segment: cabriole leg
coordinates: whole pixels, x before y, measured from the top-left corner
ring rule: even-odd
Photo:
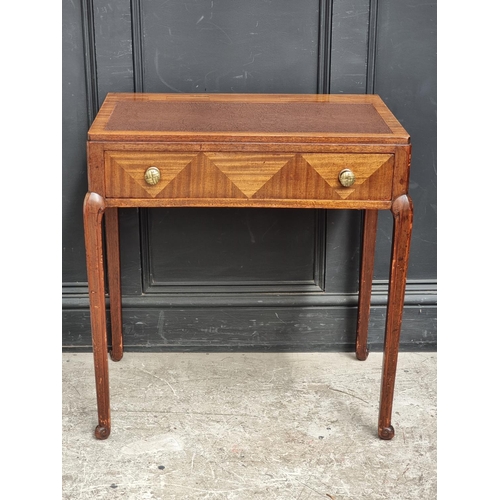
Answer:
[[[102,224],[105,205],[102,197],[95,193],[87,193],[84,203],[84,226],[87,266],[93,350],[98,414],[98,425],[95,430],[95,436],[99,439],[106,439],[110,433],[110,407],[107,344],[104,276],[103,253],[103,229]]]
[[[391,208],[394,219],[393,235],[389,287],[384,349],[378,432],[380,438],[388,440],[394,436],[394,429],[391,423],[391,419],[399,344],[405,292],[413,217],[413,209],[411,200],[408,196],[404,195],[396,199]]]

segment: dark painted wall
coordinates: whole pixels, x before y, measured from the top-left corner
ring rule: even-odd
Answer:
[[[413,152],[410,192],[415,204],[415,221],[401,347],[410,351],[436,348],[436,3],[420,0],[350,0],[306,2],[299,0],[189,0],[182,2],[151,0],[63,0],[63,348],[86,350],[91,346],[81,208],[86,189],[85,132],[108,91],[167,92],[379,93],[412,136]],[[124,305],[124,336],[127,349],[248,350],[351,350],[354,338],[361,213],[346,211],[223,209],[192,209],[122,210],[120,214]],[[392,218],[389,212],[382,212],[378,236],[372,316],[369,339],[373,350],[382,348]]]

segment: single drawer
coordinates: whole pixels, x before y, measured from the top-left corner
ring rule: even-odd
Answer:
[[[243,153],[237,152],[169,153],[131,152],[107,151],[105,155],[105,170],[106,196],[112,198],[242,199],[249,200],[391,200],[394,159],[392,154],[338,153]]]

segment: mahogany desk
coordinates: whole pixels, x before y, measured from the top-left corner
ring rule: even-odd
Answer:
[[[84,222],[98,416],[97,439],[107,439],[111,430],[105,301],[105,268],[107,272],[111,322],[111,358],[118,362],[123,354],[118,223],[118,208],[123,207],[239,207],[349,209],[364,210],[364,217],[356,340],[356,357],[363,361],[367,356],[367,338],[378,209],[391,209],[394,222],[378,428],[379,438],[390,439],[394,436],[391,417],[413,214],[408,188],[411,146],[409,136],[377,95],[184,94],[115,94],[107,96],[88,134],[88,191],[84,203]],[[106,267],[103,249],[103,225],[106,238]]]

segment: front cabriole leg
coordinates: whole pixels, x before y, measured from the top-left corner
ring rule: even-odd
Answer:
[[[110,433],[110,408],[106,321],[103,250],[103,216],[105,208],[105,201],[100,195],[91,192],[86,195],[84,203],[84,226],[87,266],[91,325],[98,414],[98,425],[95,430],[96,439],[106,439]]]
[[[378,432],[379,438],[387,440],[392,439],[394,435],[394,429],[391,423],[391,419],[397,362],[406,283],[413,217],[413,208],[411,200],[407,195],[402,195],[394,201],[391,209],[394,219],[391,262],[389,285],[386,326],[384,344],[384,348]]]

